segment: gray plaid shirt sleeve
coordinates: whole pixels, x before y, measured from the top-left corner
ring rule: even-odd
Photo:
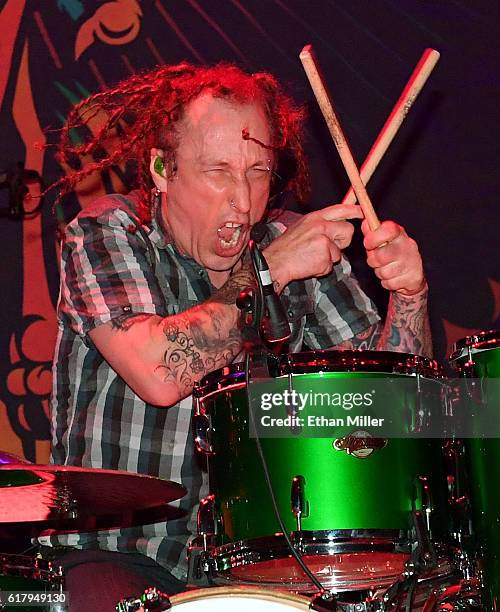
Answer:
[[[97,215],[80,215],[79,219],[68,226],[63,245],[61,274],[64,279],[61,288],[59,311],[61,315],[66,317],[73,331],[83,336],[92,328],[124,314],[139,313],[163,314],[163,299],[147,259],[148,253],[132,217],[125,210],[109,207]],[[107,202],[113,201],[109,196]]]
[[[380,320],[375,306],[362,290],[352,271],[349,261],[344,255],[340,261],[328,276],[312,280],[314,295],[315,311],[307,315],[304,332],[304,341],[311,349],[322,349],[331,348],[344,341],[352,338]]]

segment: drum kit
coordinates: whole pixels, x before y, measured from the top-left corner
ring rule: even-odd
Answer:
[[[118,611],[173,609],[180,612],[203,610],[336,610],[341,611],[420,610],[424,612],[452,610],[498,610],[500,601],[500,442],[497,438],[441,439],[422,436],[381,440],[354,436],[348,443],[323,437],[310,438],[298,435],[260,439],[249,435],[248,363],[229,366],[205,377],[194,391],[193,431],[197,449],[206,460],[211,494],[200,502],[197,533],[189,549],[190,582],[194,589],[169,597],[152,588],[141,595],[117,602]],[[178,511],[167,503],[186,493],[181,485],[147,476],[107,470],[31,464],[4,453],[0,455],[0,531],[15,523],[29,525],[35,533],[48,528],[85,531],[173,519]],[[285,378],[293,386],[305,381],[312,386],[329,375],[334,386],[341,376],[355,386],[366,376],[426,380],[439,400],[443,370],[436,362],[408,354],[367,351],[318,351],[278,357],[272,375],[277,380]],[[64,593],[64,575],[44,559],[14,554],[0,554],[0,593],[24,591]],[[458,341],[449,360],[459,379],[486,381],[500,377],[500,332],[488,331]],[[460,406],[476,410],[477,393],[462,399]],[[53,603],[39,606],[40,610],[67,610]],[[404,397],[399,403],[420,405],[420,399]],[[494,419],[495,404],[485,407]],[[196,588],[196,583],[213,585],[209,588]],[[3,599],[0,609],[11,609]]]

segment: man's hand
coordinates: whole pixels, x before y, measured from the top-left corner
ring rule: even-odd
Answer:
[[[331,272],[333,265],[339,261],[343,250],[350,244],[355,227],[345,219],[363,218],[363,214],[359,205],[333,205],[318,211],[312,212],[302,217],[296,222],[288,227],[287,231],[275,240],[263,251],[269,266],[273,280],[277,286],[281,291],[289,282],[306,278],[322,276]]]
[[[381,281],[383,287],[404,296],[412,296],[422,291],[426,286],[421,257],[416,242],[409,237],[403,227],[391,221],[384,221],[377,230],[371,231],[365,219],[362,224],[362,230],[364,234],[364,245],[368,253],[367,262],[373,268],[376,275]]]

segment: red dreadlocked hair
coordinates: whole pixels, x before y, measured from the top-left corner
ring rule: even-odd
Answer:
[[[292,189],[301,201],[306,200],[309,193],[309,175],[302,144],[303,111],[286,95],[274,77],[267,73],[248,74],[232,64],[219,64],[213,67],[198,67],[185,62],[174,66],[164,66],[132,76],[106,91],[97,93],[83,100],[72,109],[63,128],[56,156],[60,162],[74,170],[54,184],[60,188],[59,199],[74,189],[81,180],[95,172],[106,170],[112,166],[132,161],[135,166],[135,185],[142,193],[142,207],[139,213],[143,221],[150,217],[150,191],[154,187],[149,170],[151,147],[164,150],[165,162],[172,161],[176,150],[179,124],[183,117],[186,106],[204,91],[209,90],[214,97],[224,98],[237,103],[260,103],[269,122],[272,139],[271,146],[276,150],[277,162],[275,173],[281,182],[280,189]],[[83,142],[75,143],[71,137],[74,129],[85,127],[91,118],[99,114],[105,115],[104,123],[97,133],[85,132]],[[91,155],[95,161],[82,165],[80,159]],[[110,152],[105,146],[113,139],[114,148]]]

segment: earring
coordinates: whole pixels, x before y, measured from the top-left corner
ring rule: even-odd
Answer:
[[[164,171],[164,164],[163,159],[159,156],[157,156],[154,161],[154,162],[153,166],[156,173],[160,175],[163,175]]]
[[[154,211],[157,210],[161,202],[161,190],[157,187],[155,187],[152,191],[152,207]]]

